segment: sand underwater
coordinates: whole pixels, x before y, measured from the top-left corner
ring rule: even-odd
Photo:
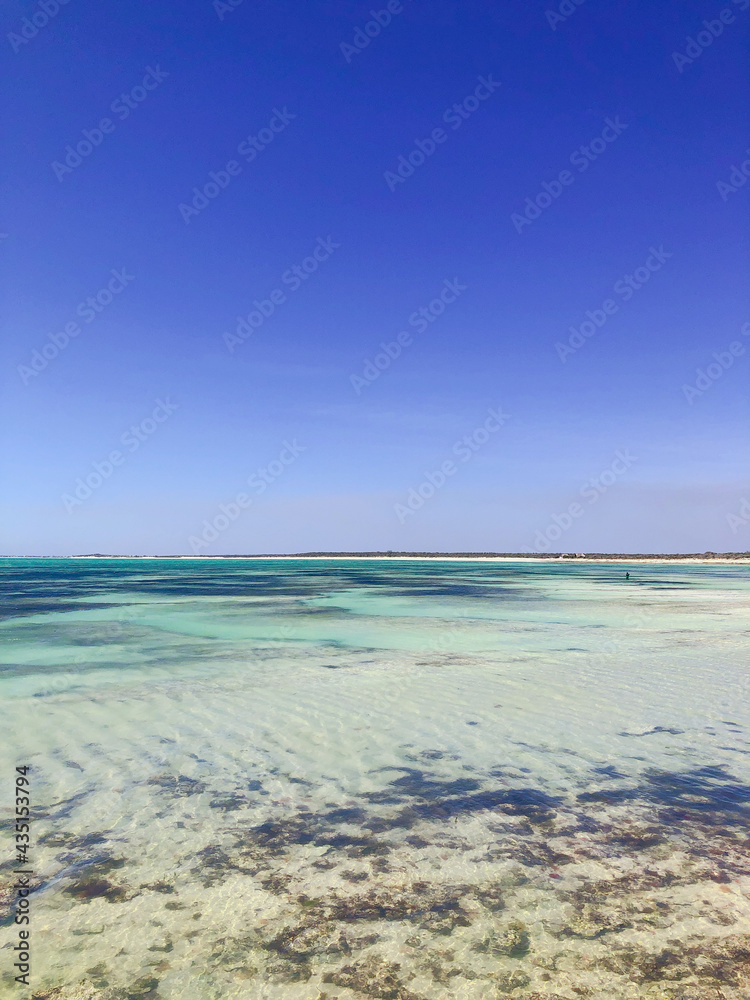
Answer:
[[[0,915],[0,996],[65,1000],[363,1000],[494,1000],[507,997],[609,1000],[750,1000],[750,702],[750,585],[747,566],[299,560],[2,560],[3,619],[0,623],[4,868]],[[12,781],[15,766],[32,766],[32,990],[13,982]]]

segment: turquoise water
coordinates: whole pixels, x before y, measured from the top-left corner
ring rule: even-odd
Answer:
[[[4,604],[0,643],[4,775],[25,762],[33,766],[35,992],[59,998],[347,998],[646,997],[748,999],[750,917],[747,824],[750,812],[749,567],[724,565],[326,560],[2,560]],[[4,995],[18,995],[3,963]],[[6,920],[1,944],[17,940]]]

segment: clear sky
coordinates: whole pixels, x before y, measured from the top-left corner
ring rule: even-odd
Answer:
[[[747,49],[750,0],[725,4],[599,0],[502,4],[485,0],[379,3],[162,0],[104,6],[91,0],[8,0],[3,9],[7,103],[0,252],[4,269],[2,373],[3,500],[1,554],[290,552],[312,550],[740,551],[750,549],[748,210],[750,204]]]

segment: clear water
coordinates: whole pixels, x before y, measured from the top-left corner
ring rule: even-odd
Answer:
[[[658,564],[301,560],[8,560],[0,562],[4,608],[0,629],[2,768],[8,790],[16,764],[31,764],[34,811],[33,993],[57,999],[356,998],[668,998],[750,998],[750,877],[747,835],[750,812],[749,567]],[[17,938],[5,891],[0,991],[18,997],[8,955]],[[1,814],[10,830],[10,791]]]

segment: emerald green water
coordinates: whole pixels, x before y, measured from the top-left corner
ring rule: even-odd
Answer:
[[[0,693],[3,716],[2,765],[9,782],[16,764],[31,764],[34,809],[34,991],[60,998],[327,998],[663,997],[747,999],[750,952],[740,943],[750,928],[747,826],[750,804],[748,567],[658,564],[313,560],[6,560],[1,562],[4,609],[0,629]],[[18,995],[7,960],[1,970],[4,995]],[[15,928],[6,921],[0,943],[15,943]]]

